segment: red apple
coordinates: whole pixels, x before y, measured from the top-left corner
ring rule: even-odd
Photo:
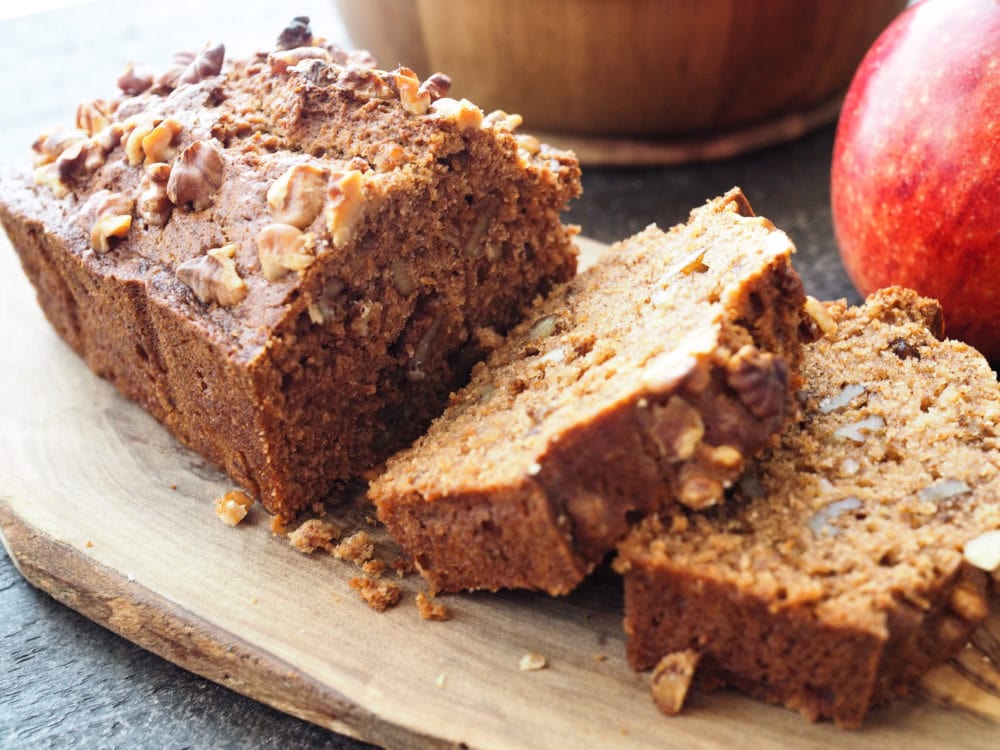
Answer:
[[[863,295],[892,283],[910,287],[942,302],[948,334],[976,346],[994,363],[1000,362],[1000,0],[927,0],[904,11],[882,34],[864,58],[847,93],[836,134],[832,170],[832,209],[836,236],[847,272]]]

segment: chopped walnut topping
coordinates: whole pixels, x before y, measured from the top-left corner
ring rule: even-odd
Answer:
[[[522,656],[519,661],[518,666],[521,671],[538,671],[548,667],[548,662],[544,655],[534,652],[529,652]]]
[[[304,522],[296,529],[287,535],[290,542],[297,550],[305,554],[310,554],[321,548],[331,553],[333,548],[332,541],[340,538],[341,530],[330,522],[319,519],[311,519]]]
[[[790,381],[790,377],[786,361],[768,352],[764,352],[749,344],[744,346],[726,363],[727,375],[727,382],[736,392],[740,399],[751,413],[759,419],[768,419],[781,413],[785,407]]]
[[[167,195],[176,206],[191,205],[194,211],[199,211],[211,206],[214,194],[223,182],[223,159],[219,148],[210,141],[200,140],[192,143],[184,149],[174,161],[167,187]]]
[[[455,121],[461,129],[479,129],[482,125],[484,116],[482,110],[467,99],[457,100],[445,97],[432,102],[429,108],[429,113],[442,119]]]
[[[371,609],[381,612],[394,605],[399,601],[402,593],[401,587],[394,582],[381,580],[376,581],[366,577],[354,577],[349,583],[352,589],[356,589]]]
[[[57,198],[62,198],[69,194],[70,190],[69,186],[60,179],[59,169],[55,163],[47,163],[35,168],[33,172],[33,183],[37,185],[45,186],[49,187]]]
[[[101,253],[108,252],[111,248],[110,239],[113,237],[122,238],[126,236],[131,226],[132,220],[133,200],[120,193],[113,193],[105,189],[92,194],[81,209],[81,215],[92,221],[91,228],[91,241],[95,250]]]
[[[483,118],[482,127],[487,128],[491,128],[513,132],[523,123],[523,119],[521,115],[517,114],[510,114],[503,110],[494,110]]]
[[[351,65],[343,69],[338,75],[337,83],[344,88],[354,92],[359,96],[370,99],[380,99],[384,100],[396,98],[396,93],[381,72],[366,66],[359,66]]]
[[[358,531],[347,538],[330,551],[336,558],[360,565],[372,559],[374,552],[374,542],[369,534],[364,531]]]
[[[156,118],[150,119],[146,114],[130,116],[123,124],[123,134],[125,146],[125,153],[128,163],[133,166],[140,164],[145,160],[145,154],[142,148],[142,142],[145,137],[150,134],[158,121]]]
[[[111,115],[115,108],[106,101],[98,99],[90,102],[81,103],[78,107],[76,113],[76,126],[90,137],[111,124]]]
[[[224,523],[231,526],[237,525],[245,518],[254,502],[252,498],[245,493],[237,490],[228,492],[215,500],[215,514]]]
[[[153,75],[150,71],[141,68],[137,69],[130,61],[124,71],[118,78],[116,82],[119,89],[127,95],[132,96],[138,95],[149,89],[153,83]]]
[[[277,223],[289,224],[304,230],[314,221],[322,209],[326,196],[327,170],[308,164],[297,164],[285,171],[270,187],[267,192],[267,200],[272,216]]]
[[[807,296],[803,309],[808,316],[813,319],[818,327],[824,335],[829,335],[835,332],[837,327],[836,322],[824,305],[812,296]]]
[[[183,128],[182,124],[174,118],[167,118],[150,130],[140,141],[141,149],[147,162],[165,162],[173,158],[174,150],[171,145]],[[130,135],[129,143],[132,140]]]
[[[362,172],[355,170],[351,170],[344,172],[336,172],[331,175],[328,190],[329,202],[326,209],[327,226],[336,248],[341,248],[352,239],[355,227],[362,216],[365,200],[363,188],[364,182]]]
[[[285,28],[280,33],[276,41],[276,50],[288,50],[312,45],[313,38],[309,16],[298,16],[293,18]]]
[[[65,151],[71,146],[87,139],[87,132],[77,129],[69,130],[65,128],[59,127],[50,132],[41,136],[32,144],[32,148],[36,153],[35,166],[41,166],[53,162]]]
[[[106,156],[117,147],[121,141],[124,129],[122,124],[117,122],[111,124],[94,135],[91,140],[99,146],[104,152]]]
[[[196,55],[193,51],[181,51],[173,54],[170,66],[167,70],[156,79],[155,83],[157,87],[171,89],[175,87],[181,74],[185,72],[191,62],[195,59]]]
[[[433,74],[420,85],[419,92],[421,95],[425,93],[429,95],[432,102],[444,97],[449,93],[452,85],[451,77],[439,72]]]
[[[431,96],[430,92],[421,88],[419,79],[411,68],[401,67],[389,74],[390,85],[398,92],[402,106],[408,112],[415,115],[422,115],[427,112],[431,104]]]
[[[695,674],[701,655],[691,649],[668,654],[662,658],[653,671],[651,679],[651,691],[654,703],[662,713],[669,715],[676,715],[681,711]]]
[[[276,74],[283,75],[303,61],[308,60],[318,60],[325,63],[331,63],[333,59],[329,51],[322,47],[305,46],[270,53],[268,57],[268,63],[271,70]]]
[[[532,156],[539,154],[541,150],[541,143],[537,137],[527,134],[519,134],[515,136],[519,148]]]
[[[140,184],[140,192],[137,204],[138,213],[148,226],[165,226],[168,222],[174,206],[167,196],[166,187],[170,174],[171,169],[169,164],[159,162],[146,165],[144,178]]]
[[[207,78],[218,75],[221,71],[225,55],[225,45],[220,43],[214,45],[210,43],[199,53],[193,58],[177,79],[177,83],[197,83]]]
[[[231,307],[242,301],[248,293],[247,286],[236,271],[234,258],[237,245],[231,244],[211,249],[204,255],[180,264],[176,272],[178,279],[188,286],[199,300],[206,304],[214,302],[223,307]]]
[[[963,554],[965,560],[974,567],[989,572],[1000,571],[1000,529],[986,532],[969,541],[964,545]]]
[[[416,604],[421,616],[424,620],[441,621],[445,621],[451,619],[451,614],[448,608],[443,604],[434,600],[423,592],[419,592],[416,596]]]
[[[276,281],[290,271],[301,271],[308,267],[316,259],[313,233],[304,233],[293,225],[276,223],[265,226],[257,236],[258,253],[265,278],[269,281]]]
[[[61,153],[55,162],[59,178],[64,183],[69,183],[78,178],[89,176],[105,163],[106,157],[105,151],[92,139],[75,142]]]

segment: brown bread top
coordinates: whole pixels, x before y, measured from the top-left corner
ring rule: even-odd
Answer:
[[[487,362],[478,366],[471,384],[453,397],[449,409],[411,449],[395,456],[370,492],[391,532],[413,556],[433,587],[447,589],[525,586],[560,593],[572,588],[624,533],[630,518],[675,500],[699,509],[716,503],[750,456],[783,424],[790,409],[788,362],[797,360],[804,298],[800,281],[789,265],[792,243],[765,218],[754,217],[741,191],[735,190],[693,212],[690,222],[665,233],[654,226],[612,248],[596,265],[536,305]]]
[[[733,492],[739,499],[704,514],[666,514],[646,520],[624,540],[615,566],[626,576],[626,623],[629,658],[636,668],[650,668],[665,654],[691,649],[702,655],[700,670],[709,683],[721,680],[814,717],[827,716],[856,727],[871,704],[886,700],[924,671],[956,651],[986,614],[985,575],[962,556],[966,544],[1000,527],[1000,396],[995,375],[983,357],[963,343],[941,340],[940,306],[907,290],[891,289],[872,295],[863,307],[849,308],[843,302],[828,304],[836,328],[804,351],[799,396],[802,418],[784,430],[779,443],[753,462]]]
[[[178,57],[175,66],[158,77],[131,70],[120,79],[121,97],[80,105],[76,129],[54,130],[37,141],[35,170],[17,169],[0,184],[0,216],[54,326],[91,366],[260,498],[270,510],[288,516],[326,494],[335,480],[360,475],[412,438],[437,414],[489,340],[513,325],[525,303],[575,272],[574,230],[559,223],[559,214],[580,190],[577,159],[514,133],[521,118],[501,112],[484,115],[473,103],[447,98],[448,79],[438,74],[423,82],[405,68],[380,72],[360,53],[344,53],[312,35],[306,23],[294,22],[274,50],[231,61],[220,44]]]

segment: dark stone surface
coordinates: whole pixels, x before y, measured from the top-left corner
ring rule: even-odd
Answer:
[[[0,559],[0,747],[245,747],[356,748],[359,744],[282,714],[197,677],[134,646],[53,601],[24,582],[5,554]],[[170,52],[205,37],[239,41],[232,45],[244,51],[271,38],[292,13],[277,3],[256,2],[204,4],[185,2],[163,5],[104,2],[0,23],[0,106],[0,163],[23,159],[33,138],[52,123],[69,119],[79,99],[110,94],[113,81],[128,59],[164,62]],[[743,187],[757,212],[770,218],[789,234],[800,250],[795,261],[810,293],[822,299],[847,295],[857,301],[837,257],[830,216],[828,180],[833,130],[832,126],[792,143],[721,162],[665,168],[586,169],[584,195],[569,217],[590,236],[610,243],[655,222],[665,227],[684,220],[693,207],[737,184]],[[318,21],[334,23],[330,4],[300,1],[294,14],[307,12]]]

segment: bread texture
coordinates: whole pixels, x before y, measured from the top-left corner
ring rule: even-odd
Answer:
[[[391,459],[386,472],[371,485],[370,494],[390,532],[408,552],[431,587],[437,590],[528,588],[560,594],[571,590],[625,534],[631,521],[672,502],[701,510],[723,500],[725,488],[741,474],[746,458],[760,450],[795,410],[791,398],[789,367],[795,364],[809,320],[802,312],[805,299],[800,280],[790,265],[793,244],[765,218],[755,217],[743,193],[736,189],[694,211],[689,222],[665,233],[654,226],[611,248],[599,263],[539,302],[487,361],[477,366],[471,384],[454,396],[448,410],[414,446]]]
[[[667,655],[691,651],[699,657],[697,675],[703,685],[726,684],[798,711],[810,719],[828,717],[845,727],[858,727],[871,707],[905,691],[922,673],[956,653],[988,614],[985,565],[974,552],[978,544],[1000,545],[1000,404],[997,379],[983,356],[963,343],[942,340],[941,307],[909,291],[896,288],[875,293],[859,308],[830,302],[826,337],[803,350],[800,420],[785,428],[779,443],[751,462],[731,501],[704,514],[664,513],[645,520],[622,542],[615,566],[624,576],[628,659],[636,669],[650,669]]]
[[[280,36],[275,50],[229,61],[221,44],[178,56],[173,67],[157,77],[130,67],[119,81],[120,97],[81,104],[74,129],[55,130],[37,140],[35,169],[17,169],[0,180],[0,216],[49,321],[89,366],[261,500],[268,510],[288,518],[325,495],[338,480],[361,476],[414,438],[443,409],[450,391],[467,379],[470,367],[536,296],[575,274],[574,230],[560,223],[560,214],[581,190],[576,157],[513,133],[521,118],[446,97],[450,81],[439,73],[422,82],[407,68],[380,72],[363,53],[345,53],[315,36],[299,18]]]

